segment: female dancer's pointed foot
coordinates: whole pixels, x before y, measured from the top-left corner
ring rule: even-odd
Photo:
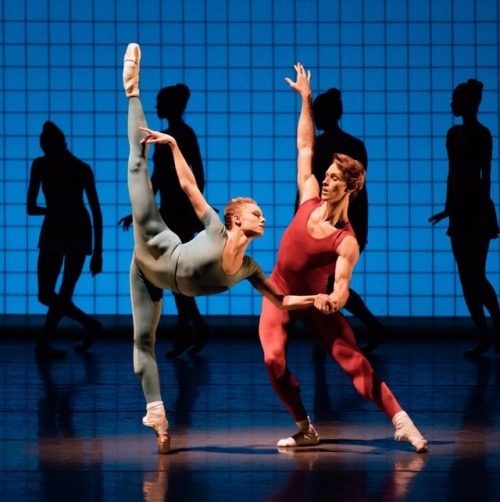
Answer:
[[[168,419],[167,419],[164,407],[162,402],[155,402],[148,405],[147,414],[143,417],[142,421],[144,425],[153,429],[157,437],[158,446],[160,454],[167,454],[170,449],[170,435]]]
[[[139,96],[139,76],[141,53],[140,46],[135,43],[130,43],[128,46],[124,56],[123,77],[123,85],[127,97]]]

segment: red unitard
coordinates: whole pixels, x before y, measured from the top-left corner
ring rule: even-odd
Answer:
[[[340,312],[327,315],[312,307],[302,310],[288,311],[280,310],[264,297],[259,326],[259,334],[264,353],[264,360],[273,388],[296,422],[303,420],[308,416],[302,402],[299,383],[287,367],[286,354],[286,345],[289,331],[296,319],[302,321],[308,332],[326,353],[330,354],[351,379],[356,389],[363,398],[372,402],[380,408],[390,419],[402,409],[387,385],[376,375],[368,360],[357,347],[353,331],[346,319]],[[270,278],[281,290],[283,294],[305,295],[327,292],[328,277],[334,273],[337,256],[337,248],[346,236],[355,236],[349,222],[342,228],[323,238],[316,238],[310,235],[307,229],[307,223],[311,213],[323,202],[318,198],[312,198],[301,205],[294,218],[283,235],[278,254],[278,259]]]

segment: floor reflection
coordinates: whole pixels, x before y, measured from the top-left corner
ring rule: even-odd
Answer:
[[[82,356],[83,364],[77,368],[82,370],[81,374],[70,374],[68,379],[68,366],[65,361],[50,361],[37,359],[36,363],[42,390],[37,406],[38,416],[38,470],[41,474],[40,489],[41,500],[53,501],[62,500],[79,500],[85,494],[86,500],[100,500],[103,493],[103,478],[102,474],[103,458],[102,440],[97,437],[82,437],[82,433],[75,421],[74,408],[79,399],[86,400],[84,396],[86,386],[99,381],[99,366],[95,364],[94,358],[90,353]],[[65,482],[60,482],[63,475]]]
[[[271,389],[262,363],[262,355],[257,338],[213,338],[198,357],[182,357],[175,361],[159,360],[164,397],[172,427],[172,454],[157,455],[155,436],[141,424],[144,408],[143,395],[131,365],[131,341],[125,337],[100,340],[88,355],[68,354],[67,361],[37,361],[23,339],[5,340],[1,351],[0,422],[0,479],[3,502],[34,500],[56,502],[97,501],[210,501],[233,500],[237,502],[408,501],[496,501],[500,495],[500,386],[500,358],[491,355],[478,361],[465,361],[461,355],[471,341],[431,340],[392,340],[383,345],[371,361],[415,418],[431,444],[429,454],[416,455],[408,444],[394,442],[392,426],[376,407],[359,399],[347,377],[329,360],[313,360],[311,342],[295,337],[289,345],[289,358],[305,390],[304,395],[322,440],[319,446],[296,451],[277,451],[276,442],[294,426]]]

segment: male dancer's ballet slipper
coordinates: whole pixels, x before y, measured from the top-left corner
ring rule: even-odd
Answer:
[[[420,433],[410,418],[405,411],[400,411],[393,417],[392,421],[396,429],[394,437],[396,441],[401,441],[410,443],[415,449],[417,453],[424,453],[428,451],[428,442]]]
[[[141,53],[140,46],[135,43],[130,43],[127,48],[124,58],[123,75],[123,85],[127,97],[139,96],[139,76]]]

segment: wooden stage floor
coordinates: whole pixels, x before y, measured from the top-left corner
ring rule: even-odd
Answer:
[[[19,318],[1,321],[0,454],[0,497],[1,501],[205,501],[267,502],[374,501],[500,501],[500,357],[491,352],[477,360],[465,360],[462,353],[474,345],[467,320],[421,321],[392,320],[391,335],[369,358],[377,372],[387,383],[431,445],[428,454],[416,454],[410,445],[393,441],[393,425],[371,403],[364,402],[333,360],[313,358],[311,342],[299,332],[289,343],[289,367],[301,382],[303,399],[321,438],[320,446],[282,452],[275,447],[277,440],[295,432],[295,425],[269,386],[254,321],[213,321],[213,338],[199,355],[168,360],[163,356],[173,343],[168,334],[160,333],[157,349],[164,398],[171,426],[172,440],[170,455],[158,455],[154,433],[140,423],[146,404],[132,368],[131,319],[108,320],[102,337],[86,355],[73,353],[77,340],[69,328],[53,344],[69,351],[66,361],[38,362],[33,353],[37,324]]]

